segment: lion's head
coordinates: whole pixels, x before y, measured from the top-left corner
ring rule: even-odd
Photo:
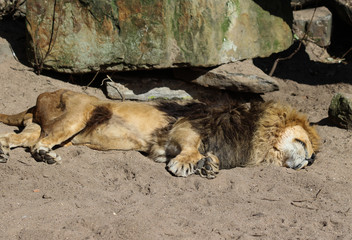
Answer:
[[[263,162],[273,163],[280,166],[285,166],[294,169],[300,169],[312,164],[315,159],[315,155],[319,148],[320,140],[317,132],[314,126],[311,126],[306,115],[298,112],[294,109],[286,105],[282,105],[274,102],[268,102],[261,106],[263,110],[258,120],[258,124],[253,139],[253,157],[250,163],[251,165]]]
[[[286,128],[278,142],[276,147],[282,154],[282,165],[294,169],[300,169],[312,164],[315,159],[315,150],[309,136],[307,131],[300,125],[290,127]]]

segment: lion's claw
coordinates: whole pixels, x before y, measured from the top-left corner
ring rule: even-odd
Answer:
[[[194,165],[190,163],[186,163],[178,162],[177,160],[173,159],[171,159],[167,166],[169,171],[176,176],[185,177],[186,177],[194,173]]]

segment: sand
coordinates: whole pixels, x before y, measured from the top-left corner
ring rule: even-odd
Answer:
[[[68,147],[56,149],[63,159],[62,165],[49,165],[35,161],[24,148],[13,149],[7,164],[0,164],[0,239],[273,239],[352,239],[352,175],[352,132],[335,127],[327,120],[329,104],[334,92],[352,92],[351,77],[351,66],[340,64],[331,66],[327,64],[316,65],[306,60],[297,66],[295,62],[279,64],[275,79],[279,82],[280,91],[263,95],[264,100],[273,99],[290,104],[308,115],[311,122],[315,123],[322,139],[321,151],[317,155],[317,161],[311,167],[298,171],[281,167],[265,166],[224,170],[213,181],[194,176],[186,178],[173,177],[165,169],[165,164],[156,163],[137,152],[108,151],[102,152],[83,147]],[[23,59],[23,38],[10,31],[1,30],[0,35],[0,113],[16,113],[34,105],[38,93],[66,88],[106,98],[101,89],[90,87],[86,89],[72,83],[72,79],[43,75],[38,76],[27,66],[15,60],[10,51],[5,48],[9,41],[14,45],[17,56]],[[0,124],[0,134],[18,129]],[[266,61],[256,60],[255,64],[264,68]],[[325,72],[330,69],[335,70],[331,76]]]

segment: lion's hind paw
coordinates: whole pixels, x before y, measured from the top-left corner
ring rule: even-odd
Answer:
[[[61,157],[53,151],[51,149],[44,147],[40,147],[31,152],[36,161],[40,162],[44,162],[48,164],[60,164],[61,162]]]
[[[6,163],[7,161],[8,159],[9,161],[9,154],[5,152],[4,151],[4,150],[0,148],[0,163]]]
[[[210,179],[214,179],[219,172],[219,162],[218,158],[215,155],[211,154],[207,154],[209,155],[205,157],[198,161],[196,165],[195,174],[199,175],[202,177]]]
[[[8,161],[9,157],[9,153],[8,149],[4,148],[0,143],[0,163],[6,163]]]

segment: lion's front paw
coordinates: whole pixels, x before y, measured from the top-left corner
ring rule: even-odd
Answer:
[[[186,177],[194,173],[195,169],[194,164],[190,163],[181,162],[176,159],[178,158],[173,158],[175,159],[171,159],[168,164],[167,167],[170,172],[176,176],[185,177]]]
[[[196,165],[195,173],[201,176],[206,178],[211,179],[215,178],[216,176],[219,172],[219,162],[218,158],[215,155],[211,154],[207,154],[209,155],[205,157],[198,161]]]
[[[32,156],[34,157],[36,161],[40,162],[44,162],[50,164],[57,164],[61,163],[61,157],[53,151],[50,149],[46,147],[42,147],[42,146],[38,148],[33,150],[32,152]]]

